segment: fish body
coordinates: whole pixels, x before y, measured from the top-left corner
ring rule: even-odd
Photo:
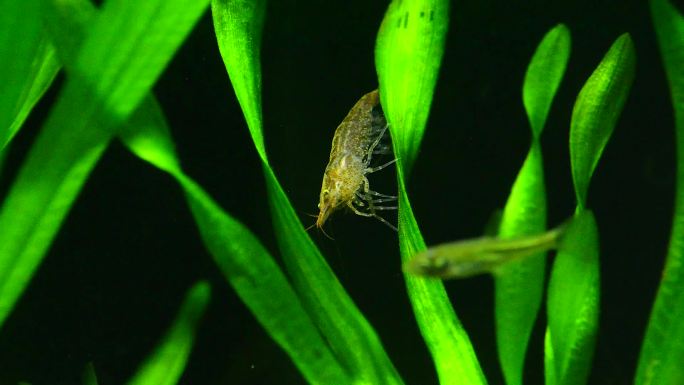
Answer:
[[[536,235],[507,239],[488,237],[464,240],[437,245],[417,254],[404,265],[404,270],[415,275],[444,279],[457,278],[462,278],[485,273],[495,273],[497,269],[512,261],[558,248],[566,229],[567,225],[564,224],[555,229]]]

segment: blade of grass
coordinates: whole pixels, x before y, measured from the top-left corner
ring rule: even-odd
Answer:
[[[130,385],[175,385],[179,380],[184,370],[194,342],[196,331],[210,299],[211,289],[207,282],[200,281],[189,290],[177,315],[172,325],[156,348],[146,359],[128,383]]]
[[[634,52],[633,44],[628,34],[623,34],[617,39],[582,89],[573,108],[570,137],[570,152],[573,181],[575,186],[578,208],[585,208],[587,192],[591,177],[606,144],[616,124],[629,92],[634,75],[636,58]]]
[[[0,325],[4,322],[38,266],[84,182],[119,124],[125,121],[152,86],[178,47],[207,6],[208,1],[152,0],[140,3],[121,0],[110,0],[104,7],[103,16],[94,26],[80,53],[75,67],[11,188],[0,210]]]
[[[614,129],[627,97],[634,77],[636,58],[632,41],[628,34],[624,34],[616,40],[580,91],[573,109],[570,133],[570,149],[572,173],[577,202],[575,218],[576,223],[565,237],[554,262],[549,285],[548,302],[548,321],[547,336],[549,342],[545,360],[547,379],[554,379],[556,384],[585,384],[591,367],[598,323],[600,285],[599,268],[599,240],[598,229],[592,213],[585,209],[587,192],[592,175],[604,148]]]
[[[147,109],[147,113],[136,114],[121,131],[122,139],[128,148],[140,158],[167,172],[177,180],[183,189],[205,245],[228,281],[243,301],[272,338],[286,351],[308,382],[312,384],[343,384],[352,382],[335,358],[284,275],[272,257],[253,234],[239,222],[225,212],[211,199],[207,193],[181,170],[173,144],[160,109],[154,103],[154,108]]]
[[[448,24],[449,2],[445,0],[418,0],[400,1],[394,0],[390,4],[381,24],[376,41],[376,68],[379,77],[382,105],[384,113],[397,121],[390,121],[390,127],[395,154],[408,176],[418,154],[424,132],[444,50],[445,40]],[[410,108],[415,102],[421,108]]]
[[[376,42],[376,66],[383,109],[388,120],[397,163],[399,195],[399,241],[402,261],[407,261],[416,253],[426,248],[408,198],[406,187],[406,177],[417,155],[426,124],[443,53],[448,21],[449,1],[392,1],[382,21]],[[482,384],[486,382],[468,337],[453,309],[441,281],[421,278],[405,274],[407,289],[421,333],[431,354],[441,383],[446,384]]]
[[[650,4],[653,21],[671,93],[674,112],[677,146],[677,172],[674,215],[670,243],[664,270],[643,343],[635,380],[635,385],[649,385],[653,384],[672,385],[684,383],[684,372],[681,367],[684,357],[684,16],[672,4],[665,0],[652,0]]]
[[[22,124],[31,109],[40,98],[45,90],[44,84],[50,84],[58,71],[59,67],[52,48],[49,43],[44,32],[40,12],[41,0],[16,1],[12,0],[0,0],[0,53],[4,58],[0,63],[0,153],[5,148]]]
[[[568,230],[554,260],[548,291],[547,308],[548,306],[547,350],[545,361],[549,366],[545,368],[547,381],[554,380],[556,382],[547,382],[547,385],[557,384],[578,385],[585,384],[591,367],[596,334],[598,326],[599,296],[599,242],[598,229],[593,215],[590,210],[577,211],[573,224]]]
[[[119,133],[125,145],[139,157],[175,177],[184,189],[204,241],[221,270],[242,299],[269,334],[290,356],[308,381],[313,384],[350,383],[348,379],[304,310],[298,298],[275,262],[265,249],[245,227],[221,210],[217,204],[193,181],[182,172],[172,139],[160,108],[152,96],[148,96]],[[72,66],[87,27],[96,16],[96,9],[86,0],[62,0],[59,8],[52,12],[51,26],[62,58],[68,67]]]
[[[305,231],[286,195],[269,164],[263,141],[261,101],[260,47],[265,1],[227,0],[213,0],[212,11],[219,48],[256,148],[262,161],[277,240],[287,269],[295,288],[307,311],[329,343],[336,357],[349,372],[355,380],[372,384],[400,384],[402,381],[385,352],[376,333],[358,309],[339,282],[318,249]]]
[[[546,201],[541,144],[539,139],[554,97],[563,77],[570,52],[570,32],[564,25],[559,24],[546,34],[535,51],[527,70],[523,87],[523,101],[533,134],[531,148],[515,181],[504,209],[498,235],[503,238],[511,238],[541,233],[546,229]],[[497,347],[504,377],[508,385],[521,385],[527,345],[542,301],[545,270],[545,253],[509,265],[495,275],[495,307]]]

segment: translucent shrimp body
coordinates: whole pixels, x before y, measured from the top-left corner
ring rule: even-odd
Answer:
[[[385,153],[385,149],[379,148],[378,145],[387,128],[387,123],[380,107],[378,90],[375,90],[365,95],[356,103],[336,130],[333,139],[329,162],[325,170],[318,205],[320,211],[316,223],[317,228],[321,228],[331,213],[342,206],[346,206],[353,210],[356,214],[376,218],[394,229],[397,229],[378,215],[375,211],[393,209],[397,207],[378,206],[379,203],[395,200],[395,196],[381,194],[370,190],[366,175],[379,170],[394,162],[394,160],[378,167],[369,167],[373,153]]]

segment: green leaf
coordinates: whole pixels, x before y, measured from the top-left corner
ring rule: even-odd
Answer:
[[[305,231],[285,193],[268,163],[263,141],[261,105],[259,55],[261,30],[263,26],[264,1],[253,2],[244,0],[213,0],[212,11],[219,47],[227,70],[246,119],[252,138],[262,160],[275,231],[284,262],[295,288],[307,311],[329,343],[337,359],[351,374],[354,380],[372,384],[398,384],[402,382],[384,350],[375,332],[348,295],[309,236]]]
[[[558,24],[545,35],[536,50],[527,69],[523,87],[523,101],[532,130],[533,138],[539,138],[545,124],[551,105],[564,74],[570,54],[571,48],[570,32],[564,24]]]
[[[138,2],[111,0],[104,7],[101,18],[93,26],[56,104],[53,108],[0,209],[0,325],[4,322],[38,266],[87,177],[114,133],[115,128],[126,120],[152,86],[174,53],[207,6],[207,1],[157,0]]]
[[[181,171],[173,142],[169,134],[164,117],[156,101],[148,96],[120,132],[125,144],[138,156],[175,177],[184,188],[205,241],[217,263],[238,294],[264,326],[269,335],[285,349],[310,383],[344,383],[349,382],[332,355],[277,265],[263,247],[247,229],[220,209],[203,190]],[[54,39],[59,42],[61,56],[66,63],[73,64],[87,26],[95,17],[95,8],[87,0],[62,0],[61,6],[52,13],[51,24]]]
[[[399,195],[399,239],[402,261],[406,262],[416,253],[426,248],[406,192],[406,175],[417,155],[428,117],[434,89],[443,53],[448,21],[449,1],[394,1],[390,4],[382,22],[376,42],[376,66],[383,109],[389,123],[397,164]],[[482,384],[486,382],[468,337],[453,309],[441,281],[405,275],[407,289],[421,333],[433,358],[441,384]]]
[[[564,74],[570,51],[570,38],[569,29],[560,23],[547,33],[535,51],[527,70],[523,87],[523,100],[532,131],[532,142],[530,150],[515,181],[505,206],[498,234],[503,238],[513,238],[545,232],[546,226],[546,200],[541,146],[539,139],[549,112],[551,104]],[[521,385],[527,345],[542,301],[545,270],[545,253],[509,264],[495,275],[495,306],[497,346],[504,377],[508,385]]]
[[[213,0],[211,4],[215,30],[220,50],[237,98],[239,102],[258,153],[262,160],[267,163],[267,158],[263,136],[262,123],[260,45],[266,6],[266,0]]]
[[[546,352],[546,379],[555,381],[546,384],[578,385],[586,383],[591,367],[598,324],[599,292],[599,245],[598,230],[593,214],[587,209],[575,215],[574,223],[567,230],[554,262],[548,289],[548,322]]]
[[[211,290],[208,282],[200,281],[189,290],[177,315],[172,325],[165,335],[160,343],[140,367],[137,372],[127,384],[132,385],[146,385],[150,384],[161,385],[173,385],[177,383],[184,370],[194,342],[196,331],[210,299]]]
[[[572,168],[572,173],[578,205],[583,208],[586,204],[587,191],[591,177],[606,144],[613,131],[628,95],[634,77],[636,58],[632,41],[628,34],[623,34],[618,38],[585,84],[579,94],[573,110],[572,116],[570,140],[570,153]]]
[[[548,323],[545,365],[546,378],[556,381],[552,384],[585,384],[590,370],[598,324],[600,282],[599,273],[599,235],[593,214],[585,208],[587,192],[592,175],[604,148],[614,128],[628,94],[634,75],[636,59],[632,42],[628,34],[624,34],[616,40],[583,87],[579,94],[573,110],[570,134],[570,150],[573,179],[577,200],[577,205],[574,224],[568,229],[553,265],[548,294]]]
[[[389,120],[394,150],[405,170],[409,173],[417,156],[424,132],[443,54],[446,34],[448,27],[449,2],[445,0],[394,0],[390,4],[381,24],[376,41],[375,57],[380,87],[380,94],[385,115],[393,120]]]
[[[124,143],[133,153],[162,170],[169,172],[179,183],[183,189],[205,245],[230,284],[267,332],[288,354],[306,379],[313,384],[350,383],[348,377],[334,357],[329,347],[317,330],[315,325],[304,309],[301,302],[275,261],[254,235],[238,221],[223,211],[202,188],[181,171],[174,147],[160,109],[155,103],[143,113],[136,114],[120,133]]]
[[[59,70],[59,64],[44,32],[40,9],[40,0],[17,1],[13,0],[0,0],[0,52],[6,60],[0,61],[0,153],[4,149],[19,129],[33,107],[41,97]]]
[[[677,146],[677,184],[674,217],[669,248],[661,282],[650,318],[641,352],[635,381],[635,385],[672,385],[684,383],[684,372],[681,364],[684,360],[684,64],[684,16],[667,0],[651,0],[652,17],[671,93],[674,112]]]
[[[495,311],[497,346],[504,377],[508,385],[521,384],[527,346],[542,301],[545,271],[545,252],[509,264],[495,275]],[[513,186],[504,210],[499,233],[500,238],[514,238],[520,236],[544,233],[546,225],[546,203],[541,145],[537,141],[532,147],[523,165]]]

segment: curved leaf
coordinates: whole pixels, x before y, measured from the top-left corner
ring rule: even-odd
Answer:
[[[674,217],[669,248],[661,282],[651,315],[642,348],[635,380],[635,385],[672,385],[684,383],[684,372],[681,364],[684,360],[684,17],[668,0],[651,0],[651,12],[671,93],[674,112],[677,143],[677,173]]]
[[[242,299],[269,334],[290,356],[308,381],[315,384],[342,383],[349,382],[303,308],[291,287],[275,262],[265,249],[245,227],[220,209],[202,189],[181,171],[175,148],[162,113],[154,98],[148,96],[120,132],[126,146],[138,156],[175,177],[184,189],[204,241],[224,274]],[[54,40],[58,42],[62,59],[69,66],[73,65],[87,26],[96,15],[95,8],[86,0],[61,0],[60,7],[53,12],[51,20]]]
[[[184,370],[193,345],[197,328],[209,301],[211,291],[208,283],[203,281],[197,283],[189,290],[173,323],[161,342],[140,367],[132,379],[128,381],[128,385],[146,385],[150,384],[161,385],[176,385]]]
[[[528,66],[523,87],[523,101],[534,137],[538,138],[541,134],[553,100],[565,72],[570,54],[571,46],[570,30],[563,24],[558,24],[545,35],[536,50]]]
[[[384,350],[376,333],[352,301],[303,227],[268,162],[263,142],[259,61],[260,39],[265,1],[229,0],[213,0],[212,11],[219,47],[227,70],[246,119],[253,140],[262,161],[277,240],[287,269],[296,290],[309,314],[327,340],[340,363],[349,371],[355,380],[375,384],[397,384],[402,382]]]
[[[556,382],[547,382],[547,385],[555,384],[576,385],[585,384],[590,371],[598,325],[599,293],[599,243],[598,230],[593,214],[587,209],[575,215],[575,223],[569,227],[555,258],[548,289],[548,325],[547,334],[549,341],[546,345],[547,381],[554,378]]]
[[[636,60],[632,41],[628,34],[624,34],[616,40],[583,87],[579,94],[573,110],[570,134],[571,165],[577,202],[575,225],[569,230],[554,262],[548,294],[548,340],[545,363],[548,379],[554,379],[556,384],[585,384],[590,370],[598,324],[600,282],[599,273],[599,235],[593,214],[585,209],[587,192],[592,175],[604,148],[616,124],[623,107],[633,80]]]
[[[59,65],[54,55],[54,51],[46,37],[41,17],[41,0],[28,0],[24,1],[6,0],[0,0],[0,51],[4,59],[0,61],[0,153],[19,129],[35,104],[40,98],[59,70]]]
[[[632,41],[628,34],[623,34],[616,40],[583,87],[579,94],[573,110],[572,117],[570,139],[570,152],[573,178],[578,205],[583,208],[586,204],[586,196],[591,177],[606,144],[613,131],[628,95],[634,77],[636,58]]]
[[[559,24],[546,34],[535,51],[527,70],[523,87],[523,100],[532,131],[532,141],[531,148],[515,181],[504,209],[498,235],[503,238],[512,238],[544,232],[546,227],[546,201],[541,146],[539,139],[549,112],[551,104],[565,72],[570,51],[570,32],[563,24]],[[545,270],[545,253],[512,263],[495,275],[495,307],[497,347],[504,377],[508,385],[521,385],[526,352],[530,336],[542,301]]]
[[[87,177],[114,133],[114,129],[126,120],[152,86],[182,41],[189,32],[208,4],[208,0],[188,2],[183,0],[152,0],[141,3],[121,0],[111,0],[105,5],[102,18],[95,24],[81,50],[74,69],[27,157],[0,210],[0,325],[4,322],[38,266]]]
[[[401,1],[395,0],[389,5],[379,30],[375,50],[376,62],[382,106],[388,121],[397,163],[399,195],[399,242],[402,261],[406,262],[417,252],[424,250],[426,246],[413,213],[406,190],[406,177],[417,155],[429,113],[433,93],[443,53],[448,22],[449,2],[445,0],[417,0]],[[441,383],[482,384],[486,382],[468,337],[454,311],[441,281],[428,279],[405,274],[407,289],[421,333],[432,356]]]

